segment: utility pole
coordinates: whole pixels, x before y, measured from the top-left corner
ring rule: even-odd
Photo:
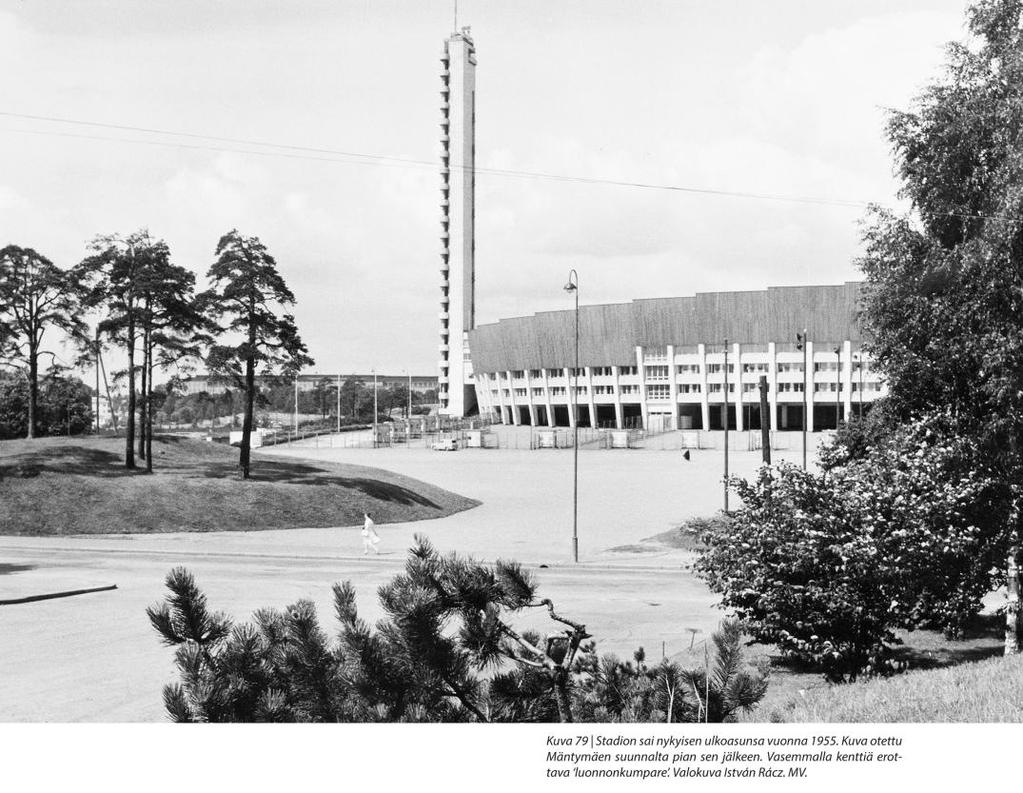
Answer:
[[[724,397],[724,408],[723,412],[724,420],[724,512],[728,514],[729,506],[729,487],[728,483],[729,471],[729,395],[728,368],[728,339],[724,338],[724,385],[723,389]]]
[[[767,376],[761,375],[759,379],[760,403],[761,428],[762,442],[762,457],[764,464],[771,465],[770,426],[770,419],[774,417],[769,416],[768,391]]]
[[[95,353],[96,357],[95,368],[95,416],[96,434],[98,438],[101,430],[100,419],[100,331],[97,325],[95,341]]]

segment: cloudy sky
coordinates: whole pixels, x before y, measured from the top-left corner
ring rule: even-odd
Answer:
[[[296,317],[320,371],[436,371],[439,299],[439,53],[453,26],[453,0],[0,0],[0,241],[35,247],[65,268],[80,260],[94,235],[145,228],[168,241],[177,262],[205,274],[219,236],[234,227],[267,243],[297,298]],[[484,174],[477,178],[478,322],[568,306],[562,287],[570,267],[579,270],[583,303],[855,279],[860,202],[896,203],[890,153],[883,137],[884,107],[905,107],[940,67],[945,41],[963,38],[963,0],[781,0],[708,3],[704,0],[460,0],[458,25],[470,25],[477,48],[477,154],[480,167],[847,202],[854,206],[755,199]],[[217,137],[423,161],[420,165],[215,141]],[[42,118],[186,133],[200,137],[167,136]]]

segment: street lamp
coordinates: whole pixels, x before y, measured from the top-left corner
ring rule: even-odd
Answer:
[[[809,342],[807,328],[801,332],[796,334],[797,343],[796,348],[804,352],[803,367],[804,379],[803,383],[804,389],[804,395],[802,415],[802,467],[805,472],[807,468],[807,422],[808,418],[807,414],[809,401],[809,389],[807,388],[808,364],[808,349]]]
[[[377,376],[374,368],[372,371],[374,382],[373,387],[374,407],[373,411],[372,428],[373,435],[372,442],[372,448],[376,449],[377,441],[377,419],[378,415],[377,396]]]
[[[579,421],[578,410],[577,389],[579,362],[579,293],[578,274],[574,268],[569,272],[569,279],[564,287],[565,291],[574,294],[574,322],[575,328],[574,339],[575,345],[572,392],[571,398],[572,402],[574,436],[573,437],[573,534],[572,541],[574,562],[578,563],[578,427]]]
[[[723,367],[724,377],[724,385],[723,389],[724,399],[724,407],[723,411],[724,419],[724,512],[728,514],[728,494],[729,488],[728,484],[729,466],[729,394],[728,371],[728,339],[724,338],[724,363]]]

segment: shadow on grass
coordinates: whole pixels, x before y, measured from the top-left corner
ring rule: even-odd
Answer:
[[[418,505],[439,509],[440,505],[419,493],[397,484],[367,478],[339,476],[321,468],[306,464],[289,462],[269,462],[262,460],[252,470],[249,481],[310,486],[332,486],[357,490],[374,499],[407,505]],[[205,478],[215,479],[238,476],[238,469],[236,464],[222,463],[205,465],[202,474]]]
[[[14,478],[33,478],[44,472],[63,474],[75,474],[111,478],[133,475],[137,472],[124,468],[122,455],[105,450],[73,445],[45,447],[38,452],[22,453],[10,458],[6,458],[0,468],[0,474]]]
[[[8,574],[27,571],[35,569],[36,565],[25,565],[5,563],[0,563],[0,575]]]
[[[961,640],[946,639],[941,632],[929,630],[900,631],[898,635],[904,643],[891,647],[891,658],[906,665],[904,671],[936,669],[979,661],[1002,655],[1003,651],[1005,616],[997,614],[983,614],[976,617]],[[770,659],[771,666],[781,672],[796,675],[820,675],[819,668],[793,657],[779,654],[775,646],[749,642],[751,646],[764,648],[764,655]]]
[[[940,632],[920,631],[902,634],[905,644],[893,649],[893,659],[907,663],[910,669],[931,669],[984,660],[1004,653],[1004,635],[1005,617],[998,614],[983,614],[976,617],[961,640],[946,640]]]

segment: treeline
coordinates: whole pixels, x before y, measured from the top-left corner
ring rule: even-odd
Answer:
[[[92,404],[93,391],[79,379],[67,375],[65,370],[59,367],[52,367],[41,377],[37,391],[37,404],[35,412],[35,433],[40,436],[54,436],[77,435],[89,431],[94,419]],[[29,384],[20,371],[0,372],[0,441],[26,437],[28,433]]]
[[[259,239],[231,230],[219,240],[206,276],[208,289],[198,292],[194,273],[172,261],[168,245],[142,229],[128,236],[110,235],[96,237],[88,246],[88,255],[78,264],[64,271],[35,249],[9,245],[0,250],[0,364],[25,373],[24,436],[34,438],[50,426],[42,411],[40,366],[56,358],[44,343],[60,332],[72,340],[78,352],[74,366],[97,360],[104,350],[115,349],[126,356],[125,467],[135,469],[139,458],[152,471],[152,431],[156,405],[154,375],[158,369],[182,369],[199,361],[238,390],[243,414],[240,465],[246,479],[250,469],[250,439],[257,396],[256,377],[292,376],[312,363],[289,310],[296,300],[278,271],[276,261]]]
[[[235,387],[187,394],[177,393],[174,382],[155,387],[152,406],[157,425],[236,425],[243,408],[243,393]],[[341,424],[356,424],[372,421],[374,403],[372,386],[359,379],[342,380],[340,391]],[[315,416],[323,420],[336,421],[338,414],[338,387],[335,379],[325,377],[318,382],[312,390],[299,390],[297,412],[304,417]],[[294,386],[285,382],[272,386],[257,388],[255,422],[259,427],[270,423],[269,413],[290,414],[296,410]],[[409,407],[409,390],[404,384],[378,388],[377,399],[378,421],[396,416],[407,419]],[[423,394],[413,390],[411,402],[413,415],[429,413],[428,405],[436,402],[436,392]]]

